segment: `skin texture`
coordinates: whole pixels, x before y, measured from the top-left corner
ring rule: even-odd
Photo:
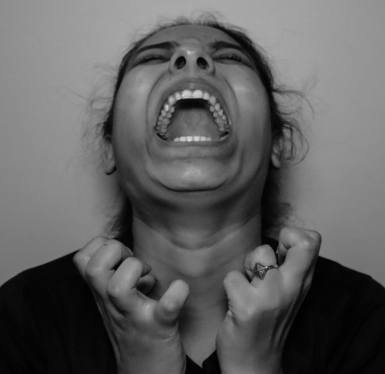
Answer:
[[[171,40],[180,45],[171,51],[152,49],[139,54],[125,77],[119,90],[114,113],[115,119],[112,143],[115,161],[127,192],[135,204],[136,197],[146,197],[146,193],[166,201],[177,196],[186,203],[191,199],[191,194],[175,194],[174,191],[200,191],[209,199],[201,201],[206,205],[214,196],[206,192],[215,190],[216,201],[223,201],[236,193],[248,193],[247,204],[256,203],[255,183],[264,178],[270,154],[271,142],[269,114],[265,92],[257,74],[247,64],[248,57],[235,50],[225,49],[213,53],[208,46],[217,40],[233,42],[231,38],[222,32],[208,27],[184,26],[163,30],[146,41],[145,46],[151,45]],[[186,86],[192,79],[198,84],[208,84],[220,92],[229,108],[230,116],[234,125],[230,141],[220,147],[178,147],[160,142],[153,130],[163,93],[176,86]],[[186,66],[178,70],[175,66],[175,60],[182,55],[188,60]],[[201,55],[208,63],[208,69],[201,69],[196,61]],[[246,62],[242,63],[226,58],[232,54],[238,55]],[[141,60],[151,54],[162,56],[141,64]],[[143,201],[134,209],[143,211]],[[251,163],[245,161],[251,159],[256,160]]]
[[[133,251],[115,240],[95,238],[75,255],[75,263],[94,295],[112,343],[120,373],[184,373],[186,353],[199,364],[216,349],[223,374],[280,373],[282,351],[287,334],[298,309],[310,286],[316,260],[320,246],[320,235],[313,231],[285,227],[279,236],[281,268],[270,270],[262,281],[251,272],[257,262],[266,265],[275,264],[275,254],[270,247],[262,245],[260,231],[260,201],[269,162],[279,167],[279,157],[274,151],[266,93],[257,73],[244,53],[233,47],[213,49],[214,42],[235,43],[226,33],[206,26],[177,26],[162,30],[148,39],[142,47],[172,42],[169,48],[150,47],[138,53],[129,67],[118,92],[114,113],[115,119],[107,168],[116,165],[120,181],[133,206]],[[231,135],[220,144],[179,146],[159,139],[154,131],[159,109],[168,93],[182,86],[193,88],[209,87],[221,96],[231,119]]]

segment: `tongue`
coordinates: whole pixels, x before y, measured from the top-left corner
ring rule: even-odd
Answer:
[[[203,136],[210,137],[214,140],[219,139],[219,133],[216,125],[210,113],[205,108],[181,108],[176,110],[168,129],[169,138],[174,139],[181,136]]]

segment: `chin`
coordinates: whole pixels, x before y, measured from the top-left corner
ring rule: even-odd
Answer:
[[[209,191],[218,189],[226,182],[226,178],[224,172],[217,169],[214,169],[207,166],[206,167],[189,165],[188,167],[173,169],[163,173],[160,181],[163,186],[170,190],[179,191],[190,192]]]

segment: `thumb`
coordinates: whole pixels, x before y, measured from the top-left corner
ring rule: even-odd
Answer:
[[[247,291],[250,287],[249,283],[245,276],[238,271],[230,271],[226,276],[224,280],[224,286],[226,294],[228,298],[229,305],[229,309],[233,310],[238,308],[238,306],[243,305],[246,299],[247,300],[249,296]]]
[[[155,308],[154,315],[155,319],[164,324],[171,325],[176,323],[180,313],[186,301],[189,294],[189,288],[186,282],[182,280],[176,280],[171,283],[169,287],[157,303]]]

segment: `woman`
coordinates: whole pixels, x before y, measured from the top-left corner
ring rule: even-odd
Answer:
[[[292,123],[279,111],[273,79],[266,61],[242,32],[212,21],[194,22],[183,20],[157,29],[136,43],[125,56],[120,66],[111,107],[103,127],[106,173],[115,173],[126,198],[114,239],[97,237],[74,254],[23,273],[2,286],[0,305],[2,335],[7,337],[0,347],[1,361],[4,373],[177,373],[335,373],[379,373],[384,368],[385,338],[385,291],[370,278],[318,257],[321,236],[313,231],[287,227],[280,229],[277,243],[265,237],[278,206],[273,187],[277,169],[292,145]]]

